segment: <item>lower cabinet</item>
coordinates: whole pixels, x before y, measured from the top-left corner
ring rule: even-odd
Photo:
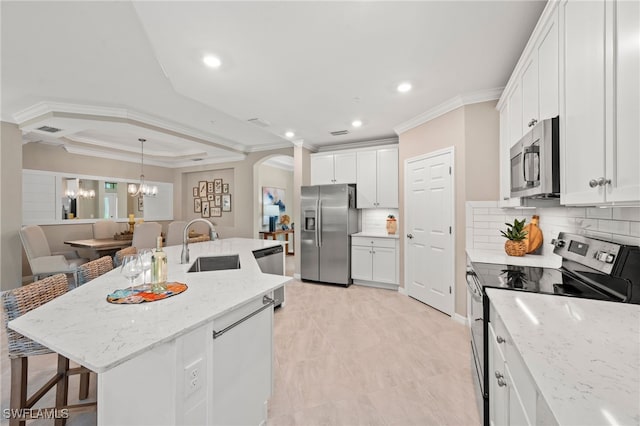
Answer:
[[[550,425],[557,424],[553,415],[541,415],[550,411],[538,391],[535,383],[510,337],[504,324],[492,305],[490,313],[490,321],[488,326],[489,352],[489,423],[496,426],[505,425],[530,425],[541,424]]]
[[[351,276],[353,280],[365,281],[375,285],[376,283],[383,287],[396,288],[399,282],[398,273],[398,248],[397,250],[398,239],[386,238],[352,237],[352,243],[351,254],[352,258],[351,271]]]

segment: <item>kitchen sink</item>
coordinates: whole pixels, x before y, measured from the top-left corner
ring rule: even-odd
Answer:
[[[198,272],[213,271],[235,269],[240,269],[239,255],[226,255],[224,256],[214,256],[198,257],[188,270],[187,272]]]

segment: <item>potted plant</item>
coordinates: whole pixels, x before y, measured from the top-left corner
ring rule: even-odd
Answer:
[[[505,243],[505,252],[510,256],[524,256],[527,249],[527,244],[525,240],[527,232],[524,227],[526,219],[519,221],[515,218],[513,224],[505,223],[507,226],[507,231],[500,231],[502,235],[508,240]]]
[[[397,230],[397,222],[394,215],[392,214],[391,214],[387,216],[386,225],[386,229],[388,234],[391,235],[395,234]]]

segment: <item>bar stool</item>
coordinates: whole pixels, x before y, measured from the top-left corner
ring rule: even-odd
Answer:
[[[133,255],[137,254],[137,250],[136,247],[131,246],[133,247],[127,247],[116,252],[114,256],[113,261],[114,267],[118,267],[122,265],[123,258],[128,255]]]
[[[8,342],[8,354],[11,361],[11,385],[10,408],[14,413],[22,410],[21,416],[11,417],[10,426],[24,425],[28,417],[26,410],[30,409],[50,390],[56,386],[56,398],[55,407],[42,409],[46,410],[56,410],[59,414],[61,409],[66,409],[70,413],[75,413],[95,410],[96,403],[85,403],[67,406],[68,392],[68,379],[69,375],[88,373],[88,369],[81,367],[70,369],[68,358],[58,354],[56,374],[30,397],[27,396],[28,362],[28,357],[38,355],[54,353],[51,350],[31,340],[9,328],[8,323],[14,319],[52,300],[68,291],[68,281],[65,274],[57,274],[16,289],[10,290],[2,293],[1,297],[4,309],[3,316]],[[67,418],[55,418],[55,425],[64,426]]]
[[[112,270],[113,268],[113,259],[109,256],[104,256],[100,258],[89,262],[82,265],[78,268],[78,286],[82,285]]]

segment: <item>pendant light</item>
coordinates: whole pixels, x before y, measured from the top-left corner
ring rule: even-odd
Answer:
[[[142,196],[155,197],[158,192],[157,186],[153,185],[149,185],[145,184],[144,175],[144,143],[147,140],[143,138],[139,138],[141,145],[141,167],[140,182],[138,185],[134,184],[128,184],[128,192],[130,196],[134,197],[138,196]]]

